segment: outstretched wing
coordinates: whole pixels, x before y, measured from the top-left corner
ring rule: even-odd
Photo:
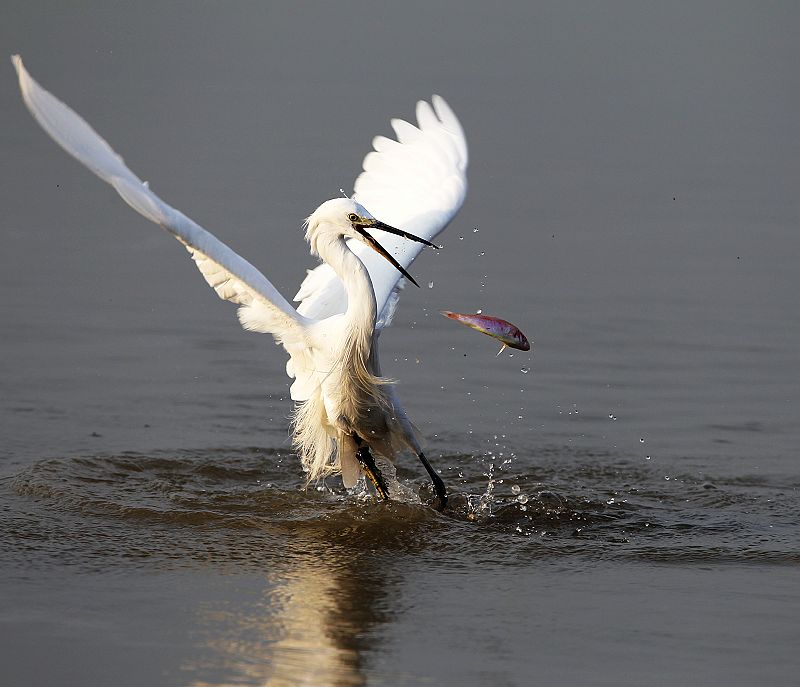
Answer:
[[[447,226],[463,204],[467,189],[466,171],[468,162],[467,145],[463,130],[457,118],[443,98],[434,94],[431,104],[421,100],[416,107],[417,127],[398,118],[391,121],[397,141],[379,135],[373,141],[374,150],[365,157],[362,172],[356,180],[354,199],[360,203],[377,219],[431,241]],[[347,298],[342,283],[328,265],[322,265],[309,272],[294,300],[302,302],[297,311],[308,317],[318,319],[344,312],[347,306]],[[378,317],[377,328],[382,328],[390,323],[403,281],[398,271],[384,259],[361,242],[350,241],[349,246],[359,257],[368,269],[376,296]],[[407,269],[422,249],[422,245],[375,229],[376,239]]]
[[[17,71],[23,99],[34,118],[59,145],[103,180],[109,183],[131,207],[148,219],[164,228],[186,247],[206,281],[221,298],[240,305],[240,318],[246,327],[254,312],[261,331],[268,331],[282,342],[299,340],[307,320],[296,311],[261,272],[214,236],[182,213],[164,202],[143,182],[127,168],[122,158],[76,113],[37,83],[27,72],[19,55],[13,55],[12,61]]]

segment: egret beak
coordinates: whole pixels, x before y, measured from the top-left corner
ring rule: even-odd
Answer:
[[[371,224],[363,226],[355,227],[356,231],[362,236],[370,247],[382,256],[388,261],[407,279],[416,286],[420,286],[415,280],[383,246],[371,235],[365,230],[368,228],[374,228],[379,229],[388,233],[421,243],[430,247],[438,249],[438,246],[422,238],[390,226],[380,221],[376,220]]]

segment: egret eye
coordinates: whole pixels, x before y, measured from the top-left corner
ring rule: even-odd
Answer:
[[[348,220],[353,223],[358,222],[360,218],[359,217],[356,213],[352,213],[348,214]]]

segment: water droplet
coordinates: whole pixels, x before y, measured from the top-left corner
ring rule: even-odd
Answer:
[[[514,495],[518,495],[519,494],[521,490],[519,486],[519,485],[514,484],[511,488],[511,490]]]
[[[612,413],[611,412],[608,416],[610,420],[615,421],[617,420],[617,417]]]
[[[645,439],[643,438],[641,438],[639,439],[640,443],[645,443]]]
[[[519,494],[516,499],[518,503],[522,504],[526,504],[528,502],[529,498],[526,494]]]
[[[523,367],[519,370],[524,374],[528,374],[530,370],[528,367]]]
[[[460,236],[458,237],[460,241],[463,241],[464,239],[464,237],[462,236]]]
[[[481,256],[485,256],[485,251],[482,251],[477,255]]]
[[[478,309],[476,312],[476,314],[480,314],[482,313],[482,309]]]
[[[647,455],[646,458],[646,460],[651,460],[651,456],[649,455]]]
[[[479,231],[479,230],[476,226],[473,230],[473,233],[478,233]]]
[[[429,283],[428,281],[428,288],[431,289],[434,287],[434,281],[430,281]]]

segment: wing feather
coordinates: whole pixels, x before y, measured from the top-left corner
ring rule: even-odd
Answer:
[[[437,118],[430,104],[426,101],[421,100],[417,102],[416,115],[420,129],[433,129],[438,123]]]
[[[18,74],[23,100],[33,116],[46,132],[64,149],[98,176],[111,185],[132,208],[173,235],[188,250],[204,278],[221,298],[240,305],[240,318],[245,326],[274,334],[281,342],[299,340],[307,323],[259,270],[188,217],[163,201],[125,165],[123,158],[76,113],[37,83],[27,72],[19,55],[14,55],[12,61]]]
[[[364,159],[362,172],[355,182],[355,199],[380,220],[432,241],[449,223],[463,204],[467,189],[468,150],[462,127],[452,110],[440,96],[434,94],[431,103],[420,101],[416,108],[417,126],[400,119],[390,120],[397,140],[377,135],[373,140],[373,150]],[[308,274],[294,300],[302,302],[297,311],[305,315],[322,318],[344,312],[347,306],[347,299],[340,281],[329,267],[321,265]],[[350,242],[349,246],[358,255],[369,271],[376,297],[378,313],[378,330],[391,322],[404,279],[388,262],[360,242]],[[376,230],[376,238],[407,269],[422,249],[422,245]]]

